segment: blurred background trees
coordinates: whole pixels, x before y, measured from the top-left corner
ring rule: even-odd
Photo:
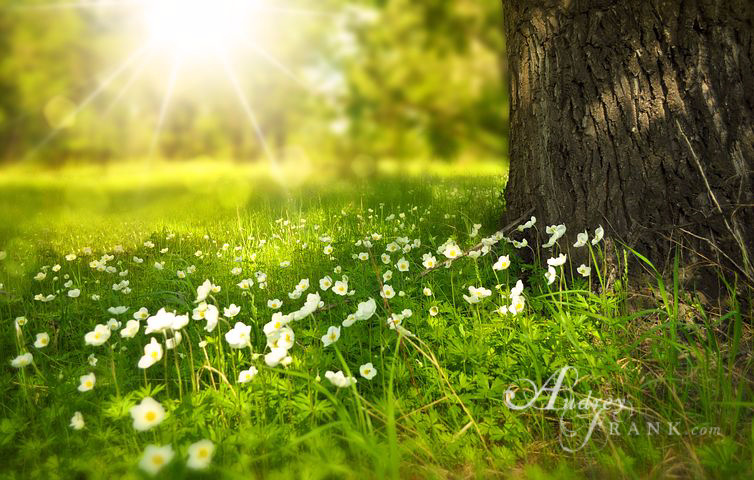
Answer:
[[[302,154],[345,162],[414,157],[451,160],[469,157],[503,157],[506,150],[508,107],[501,12],[499,0],[377,0],[357,2],[288,0],[283,5],[291,11],[272,12],[249,27],[264,54],[250,45],[237,45],[232,56],[239,84],[274,156]],[[173,66],[167,58],[153,52],[118,69],[147,36],[136,2],[87,2],[86,7],[61,9],[62,0],[22,1],[0,0],[0,161],[57,164],[68,162],[108,162],[149,156],[176,159],[207,157],[247,161],[264,160],[265,152],[233,85],[219,64],[183,61],[171,95],[168,86]]]

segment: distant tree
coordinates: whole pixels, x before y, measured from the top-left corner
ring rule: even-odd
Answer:
[[[754,165],[754,2],[749,0],[503,0],[503,9],[510,77],[510,175],[506,194],[507,218],[515,218],[532,209],[541,223],[567,223],[571,239],[578,232],[603,225],[607,233],[645,251],[656,264],[663,265],[676,240],[701,254],[700,258],[722,263],[753,282],[752,239],[754,232],[754,199],[752,193]]]

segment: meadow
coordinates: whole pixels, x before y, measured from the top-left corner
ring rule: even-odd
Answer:
[[[0,350],[0,477],[5,478],[505,478],[750,478],[754,475],[751,326],[731,284],[726,303],[712,303],[680,287],[678,256],[672,278],[662,278],[641,254],[603,235],[597,224],[575,245],[558,240],[569,220],[549,227],[529,218],[501,230],[503,165],[383,164],[369,171],[339,172],[336,167],[295,165],[275,171],[256,165],[198,161],[181,164],[77,166],[29,172],[21,165],[0,171]],[[552,391],[538,392],[540,385],[552,387],[560,371],[565,383],[555,409],[545,408]],[[525,244],[528,228],[549,234],[551,246]],[[586,401],[587,409],[566,408],[561,400]],[[628,269],[643,269],[647,281],[639,285]],[[606,258],[619,259],[608,273]]]

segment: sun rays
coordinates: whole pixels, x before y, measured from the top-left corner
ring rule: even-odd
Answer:
[[[254,109],[251,94],[241,73],[235,66],[236,49],[242,49],[241,55],[253,54],[281,76],[310,93],[314,90],[277,56],[254,37],[256,25],[284,22],[286,17],[312,18],[320,21],[335,16],[336,12],[285,5],[274,5],[258,0],[157,0],[83,0],[34,4],[9,7],[21,15],[50,16],[61,10],[87,11],[124,20],[143,29],[139,34],[148,37],[114,67],[107,69],[101,81],[72,108],[60,125],[54,127],[28,154],[33,155],[39,152],[82,112],[102,97],[110,98],[102,114],[108,114],[128,97],[135,84],[146,81],[146,71],[158,69],[170,69],[162,82],[159,109],[153,112],[154,123],[147,153],[150,158],[159,154],[161,135],[170,116],[171,106],[186,63],[200,64],[204,71],[220,71],[225,77],[261,150],[273,168],[277,163],[274,153],[265,139],[263,125]]]

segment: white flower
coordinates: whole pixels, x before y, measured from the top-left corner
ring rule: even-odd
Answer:
[[[286,349],[282,348],[275,348],[265,355],[264,359],[267,366],[272,368],[277,366],[287,357],[288,353]]]
[[[184,279],[186,278],[186,274],[184,271],[180,270],[179,270],[175,272],[177,273],[176,274],[179,279]]]
[[[468,286],[469,295],[463,295],[463,297],[468,303],[473,304],[479,303],[481,300],[490,296],[492,292],[490,290],[483,287]]]
[[[519,313],[524,310],[525,304],[525,300],[523,296],[518,295],[512,297],[510,307],[509,305],[508,310],[511,314],[515,315]]]
[[[404,318],[402,314],[393,313],[387,320],[386,322],[390,328],[391,329],[395,329],[401,325]]]
[[[241,371],[239,374],[238,383],[246,383],[252,380],[253,378],[258,372],[257,368],[252,366],[249,369]]]
[[[80,377],[80,384],[77,389],[81,392],[91,391],[94,387],[96,382],[96,378],[94,373],[90,373]]]
[[[267,344],[272,350],[277,349],[285,349],[286,351],[293,347],[295,339],[295,335],[291,327],[285,326],[277,330],[272,331],[267,337]]]
[[[122,338],[133,338],[138,332],[140,328],[140,323],[136,320],[130,320],[126,323],[126,327],[121,330],[120,334]]]
[[[510,260],[508,255],[504,255],[506,256],[500,256],[495,263],[492,268],[497,271],[503,270],[507,269],[510,265]]]
[[[585,246],[588,240],[588,234],[586,231],[581,233],[577,234],[577,240],[574,244],[573,247],[578,248]]]
[[[462,254],[462,250],[454,243],[449,243],[444,249],[442,253],[445,257],[449,259],[453,259],[457,258]]]
[[[556,242],[564,235],[566,231],[566,227],[564,224],[554,225],[546,227],[546,233],[552,235],[547,243],[542,246],[545,248],[550,248],[555,245]]]
[[[353,325],[357,320],[355,314],[349,314],[345,320],[341,323],[343,327],[349,327]]]
[[[237,322],[232,330],[225,333],[225,339],[231,348],[241,349],[250,346],[250,334],[251,326],[248,326],[241,322]]]
[[[50,337],[49,339],[49,334],[45,332],[41,332],[43,333],[38,333],[36,336],[36,341],[35,339],[34,346],[39,349],[46,347],[49,343]]]
[[[604,235],[604,230],[602,226],[599,226],[595,231],[595,235],[591,242],[593,246],[594,245],[598,244],[602,239]]]
[[[533,227],[536,222],[536,217],[532,216],[529,221],[528,221],[522,225],[518,226],[517,229],[519,232],[523,232],[523,231],[532,227]]]
[[[566,254],[561,254],[557,257],[548,259],[547,262],[548,266],[555,267],[562,266],[566,262],[567,258]]]
[[[388,265],[386,264],[390,264],[391,260],[390,255],[386,254],[388,253],[383,253],[380,258],[381,258],[382,263]]]
[[[207,278],[197,289],[197,295],[196,299],[194,303],[199,303],[205,301],[207,297],[212,290],[213,286],[212,282]]]
[[[252,287],[254,283],[252,279],[242,279],[237,285],[240,289],[244,290],[248,290]]]
[[[358,259],[361,261],[365,261],[369,259],[369,254],[366,252],[360,252],[358,255]]]
[[[439,310],[437,306],[432,306],[429,310],[429,312],[430,316],[434,317],[439,314]]]
[[[577,272],[584,277],[589,277],[591,273],[591,268],[583,264],[582,264],[577,268]]]
[[[395,296],[395,292],[393,288],[389,285],[386,284],[382,287],[380,295],[383,297],[381,298],[389,299],[394,297]]]
[[[383,274],[383,283],[388,282],[392,279],[393,275],[393,272],[390,270],[386,270]]]
[[[348,285],[347,281],[339,280],[340,281],[336,281],[332,289],[333,293],[342,296],[346,295],[348,292]]]
[[[80,289],[72,289],[67,292],[68,297],[73,298],[77,298],[79,297],[81,293]]]
[[[288,293],[288,297],[292,300],[295,300],[301,297],[302,293],[300,290],[296,289],[292,292]]]
[[[171,312],[168,312],[162,307],[155,315],[151,316],[147,319],[147,324],[144,334],[159,333],[165,333],[168,329],[172,328],[173,323],[175,318],[175,314]]]
[[[524,286],[521,280],[518,280],[515,286],[512,288],[510,293],[512,298],[513,297],[522,295]]]
[[[290,266],[290,261],[283,261],[278,265],[282,268],[286,268]]]
[[[232,304],[228,307],[224,308],[223,313],[224,311],[224,316],[228,318],[232,318],[236,316],[240,311],[240,306],[236,306],[235,304]]]
[[[333,247],[330,245],[328,245],[324,247],[323,252],[325,255],[329,255],[332,254],[333,250]]]
[[[174,451],[170,445],[161,446],[151,445],[151,444],[146,447],[139,464],[139,467],[147,473],[152,476],[156,475],[159,471],[173,459],[174,455]]]
[[[428,296],[426,297],[432,296],[432,290],[428,287],[424,287],[423,290],[423,295]]]
[[[281,300],[277,299],[270,299],[272,300],[268,300],[267,305],[270,308],[275,310],[280,309],[283,303]]]
[[[404,258],[406,257],[402,257],[396,264],[396,266],[400,272],[405,272],[409,271],[409,262]]]
[[[306,279],[299,280],[301,281],[296,285],[295,290],[301,292],[305,292],[310,286],[310,282],[308,278],[304,278]]]
[[[147,308],[146,307],[142,307],[132,315],[135,320],[144,320],[148,318],[149,317],[149,313]]]
[[[33,360],[33,357],[31,353],[27,352],[18,356],[11,360],[11,364],[14,368],[18,368],[18,369],[22,368],[31,364]]]
[[[205,439],[194,443],[188,447],[188,452],[189,458],[187,462],[188,467],[195,470],[199,470],[207,468],[211,462],[214,452],[215,446],[210,440]]]
[[[32,278],[37,281],[41,281],[45,279],[47,275],[47,274],[43,272],[39,272]]]
[[[192,311],[192,318],[195,320],[200,320],[204,319],[207,323],[204,330],[211,333],[215,329],[219,319],[219,311],[216,306],[202,302]]]
[[[133,428],[138,431],[147,431],[160,424],[163,420],[165,416],[165,411],[161,404],[151,397],[145,397],[141,402],[141,403],[130,408],[129,412],[133,419]]]
[[[425,254],[423,258],[423,262],[422,264],[426,269],[430,269],[435,267],[437,265],[437,261],[435,257],[430,254]]]
[[[371,380],[377,373],[376,369],[373,366],[371,362],[364,364],[360,367],[359,371],[361,376],[369,380]]]
[[[555,280],[557,276],[555,269],[551,266],[549,266],[547,272],[545,273],[545,277],[547,281],[548,285],[551,285]]]
[[[340,337],[340,327],[330,326],[327,331],[325,335],[321,337],[324,347],[326,347],[338,341]]]
[[[367,320],[371,318],[375,313],[377,308],[375,300],[373,298],[369,298],[366,302],[360,302],[357,307],[357,311],[355,312],[354,316],[356,320]]]
[[[111,329],[106,325],[102,324],[97,324],[93,331],[87,333],[84,338],[87,345],[96,346],[100,346],[106,342],[110,337],[111,333]]]
[[[234,275],[240,275],[242,272],[242,268],[240,267],[235,267],[231,269],[231,274]]]
[[[525,247],[528,246],[528,241],[527,239],[523,239],[523,241],[519,242],[520,241],[513,240],[512,243],[515,248],[520,249]]]
[[[346,388],[358,382],[354,377],[345,377],[342,371],[335,372],[327,371],[324,376],[335,386],[339,388]]]
[[[158,270],[163,270],[164,268],[165,263],[164,261],[160,262],[158,261],[154,263],[154,267]]]
[[[145,345],[144,350],[144,355],[140,359],[138,363],[138,367],[142,369],[146,369],[150,367],[161,360],[163,355],[163,348],[161,344],[160,344],[153,336],[149,344]]]
[[[125,313],[128,309],[128,307],[124,306],[113,306],[115,307],[110,307],[108,308],[108,312],[114,315],[119,315]]]
[[[72,417],[70,421],[70,425],[69,426],[75,430],[82,430],[85,426],[85,424],[82,413],[78,411],[76,411]]]
[[[97,365],[98,360],[94,354],[92,353],[87,357],[87,361],[89,365],[93,367]]]
[[[333,282],[331,277],[330,276],[326,276],[319,280],[320,289],[324,291],[326,291],[332,286]]]

